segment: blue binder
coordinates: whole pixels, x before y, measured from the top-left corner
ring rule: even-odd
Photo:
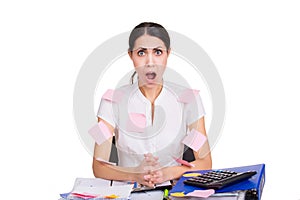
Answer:
[[[245,200],[260,200],[265,182],[265,164],[259,164],[255,165],[246,166],[230,168],[218,169],[221,170],[230,170],[238,172],[241,172],[253,170],[257,171],[257,174],[252,177],[251,178],[225,187],[215,191],[215,193],[222,193],[238,191],[245,191]],[[182,176],[175,185],[170,192],[171,195],[171,193],[180,192],[184,192],[184,194],[186,194],[195,190],[206,190],[203,188],[197,187],[184,184],[183,181],[191,177],[186,177]],[[202,170],[198,171],[190,171],[185,173],[185,174],[190,173],[201,173],[201,174],[212,170]]]

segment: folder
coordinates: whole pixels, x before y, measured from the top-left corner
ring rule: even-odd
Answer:
[[[217,170],[229,170],[237,172],[251,171],[253,170],[258,173],[249,179],[224,187],[218,190],[215,190],[215,194],[205,199],[207,200],[218,199],[226,200],[233,199],[260,200],[262,195],[263,188],[265,183],[265,164],[256,164],[258,165],[253,165],[237,167],[232,168],[216,169]],[[189,178],[183,175],[178,181],[169,193],[170,194],[183,192],[185,195],[196,190],[204,190],[206,189],[194,186],[184,184],[183,181]],[[189,171],[184,174],[194,173],[198,173],[202,174],[212,170],[200,170],[196,171]],[[171,198],[172,199],[180,199],[178,198]]]

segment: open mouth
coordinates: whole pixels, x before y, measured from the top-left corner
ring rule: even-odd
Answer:
[[[155,72],[147,72],[146,75],[147,79],[153,80],[153,78],[154,80],[156,76],[157,76]]]

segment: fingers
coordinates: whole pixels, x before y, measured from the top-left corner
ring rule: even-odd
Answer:
[[[142,184],[145,186],[150,187],[155,187],[155,182],[154,184],[151,180],[151,175],[149,174],[145,175],[144,175],[143,179],[144,177],[144,180]]]
[[[154,171],[151,175],[150,182],[154,183],[155,184],[162,183],[164,179],[162,170],[156,170],[158,171]]]
[[[144,172],[152,173],[151,172],[151,171],[156,170],[160,167],[159,166],[158,157],[153,156],[153,154],[149,153],[145,154],[144,155],[144,159],[143,164],[142,162]]]
[[[157,173],[144,175],[144,181],[147,183],[143,183],[149,187],[154,187],[156,183],[157,184],[162,183],[163,181],[163,177],[161,172]]]
[[[140,169],[142,170],[140,175],[141,175],[139,179],[140,179],[139,183],[148,187],[153,187],[156,185],[154,184],[162,183],[164,179],[162,169],[159,163],[159,159],[152,154],[150,153],[146,153],[148,154],[144,154],[144,159],[139,168]]]
[[[152,171],[145,175],[144,176],[144,180],[148,182],[150,184],[155,184],[162,183],[164,179],[163,172],[160,168],[159,170]]]
[[[149,153],[145,154],[144,153],[144,158],[146,162],[152,162],[157,163],[158,161],[158,157],[153,156],[153,154]]]

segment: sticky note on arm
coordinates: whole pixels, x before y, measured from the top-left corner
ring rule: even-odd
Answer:
[[[109,129],[103,121],[100,121],[100,122],[93,126],[88,132],[93,138],[98,145],[100,145],[107,140],[113,136],[112,132]]]
[[[194,129],[193,128],[183,140],[182,143],[183,143],[195,151],[197,151],[203,146],[207,139],[205,135],[204,135],[200,132]]]

